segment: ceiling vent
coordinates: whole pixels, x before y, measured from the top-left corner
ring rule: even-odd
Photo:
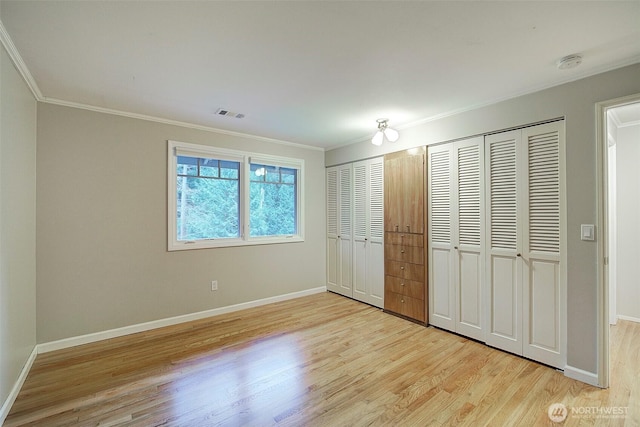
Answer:
[[[240,113],[236,113],[225,109],[220,108],[214,113],[217,115],[223,116],[232,117],[240,119],[245,117],[245,114]]]

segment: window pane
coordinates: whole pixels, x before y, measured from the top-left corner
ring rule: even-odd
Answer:
[[[251,182],[250,187],[250,237],[292,235],[297,233],[297,216],[296,205],[297,191],[295,185],[285,184],[279,184],[256,182]]]
[[[272,166],[268,166],[266,167],[265,180],[267,182],[273,182],[275,183],[280,182],[280,178],[279,169],[280,168]]]
[[[220,175],[222,178],[237,179],[239,178],[239,171],[240,163],[236,162],[228,161],[220,161],[220,169],[221,167]]]
[[[177,240],[192,240],[240,237],[239,195],[239,180],[193,177],[178,177],[176,182],[177,186]],[[236,163],[236,170],[239,170],[239,163]]]
[[[253,164],[250,164],[250,180],[253,181],[263,181],[265,180],[266,168],[264,165],[256,164],[251,163]]]
[[[177,175],[184,175],[197,176],[198,172],[197,163],[199,159],[192,157],[178,156],[177,161]]]
[[[295,184],[296,182],[297,171],[298,170],[294,169],[281,168],[280,171],[283,184],[284,183]]]
[[[200,176],[209,177],[218,177],[218,170],[219,172],[218,165],[219,161],[212,159],[200,159]]]

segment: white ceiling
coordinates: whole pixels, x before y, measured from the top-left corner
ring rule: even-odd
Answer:
[[[638,102],[610,109],[609,112],[613,115],[618,126],[628,126],[640,124],[640,102]]]
[[[44,98],[162,118],[324,148],[340,146],[370,138],[375,129],[377,118],[388,117],[392,126],[402,128],[421,121],[483,105],[640,61],[640,1],[535,2],[305,1],[163,1],[0,1],[0,18]],[[556,60],[573,52],[584,55],[583,65],[571,70],[557,70]],[[213,115],[218,107],[245,114],[244,120]]]

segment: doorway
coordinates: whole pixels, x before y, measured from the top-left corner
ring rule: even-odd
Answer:
[[[598,198],[599,254],[599,288],[598,303],[600,328],[598,332],[599,352],[598,386],[609,387],[609,360],[610,350],[609,337],[610,325],[615,325],[619,319],[640,322],[640,308],[634,304],[640,294],[634,269],[636,268],[634,260],[639,258],[640,228],[636,220],[639,207],[638,196],[640,192],[640,172],[638,166],[640,162],[640,94],[597,104],[598,150]]]

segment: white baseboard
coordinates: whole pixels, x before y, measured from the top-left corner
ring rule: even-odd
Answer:
[[[33,349],[27,360],[24,365],[22,370],[18,378],[10,392],[7,398],[0,409],[0,425],[2,425],[7,417],[10,410],[18,395],[35,360],[38,353],[38,349],[36,344]]]
[[[564,369],[564,374],[566,377],[580,381],[597,387],[601,387],[598,383],[598,374],[590,372],[577,368],[566,365]]]
[[[619,320],[623,320],[635,322],[640,323],[640,318],[633,317],[629,316],[622,315],[618,315],[617,317]]]
[[[95,333],[39,344],[37,346],[37,354],[44,353],[113,338],[173,325],[237,311],[301,297],[323,292],[326,292],[326,286],[319,287],[306,290],[262,299],[214,309],[142,323]]]

